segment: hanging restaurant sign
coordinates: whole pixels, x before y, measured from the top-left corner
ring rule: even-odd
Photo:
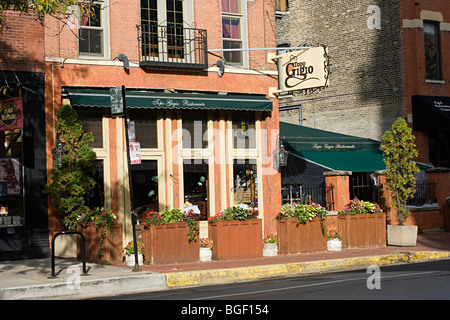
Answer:
[[[326,47],[324,46],[320,46],[299,50],[289,51],[277,56],[273,55],[269,55],[269,59],[278,63],[278,68],[279,86],[278,90],[271,90],[272,95],[281,93],[294,92],[305,90],[313,91],[315,89],[329,86],[328,85],[328,80],[330,72],[329,67],[329,59]]]
[[[0,107],[0,131],[10,130],[15,129],[19,129],[23,128],[23,106],[21,98],[17,98],[0,101],[1,106]]]

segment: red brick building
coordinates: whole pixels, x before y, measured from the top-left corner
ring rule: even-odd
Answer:
[[[450,51],[450,3],[446,1],[401,1],[403,72],[405,104],[405,112],[408,120],[415,131],[416,139],[419,150],[419,162],[432,163],[436,166],[450,167],[450,156],[448,149],[450,142],[448,131],[450,127],[448,116],[450,100],[450,62],[448,58]]]
[[[42,189],[47,180],[45,124],[45,94],[44,29],[34,17],[14,12],[7,12],[0,33],[0,114],[0,195],[0,260],[6,260],[20,258],[33,258],[48,255],[49,249],[48,226],[48,200],[42,193]]]
[[[130,123],[134,125],[134,138],[140,145],[141,164],[131,165],[134,205],[139,212],[151,209],[159,211],[193,205],[199,212],[203,220],[234,204],[258,207],[266,233],[274,231],[275,225],[273,219],[280,207],[280,175],[273,167],[273,151],[276,147],[278,132],[278,102],[268,98],[268,88],[276,86],[276,67],[267,62],[265,50],[247,50],[221,51],[226,49],[275,48],[275,1],[201,1],[197,0],[151,1],[102,1],[92,18],[76,17],[76,9],[67,26],[54,19],[46,19],[45,57],[47,148],[47,168],[49,173],[52,165],[51,151],[55,146],[54,117],[63,103],[69,103],[78,110],[87,129],[95,134],[94,150],[97,154],[98,189],[95,204],[111,208],[124,226],[124,240],[131,240],[131,229],[129,186],[123,118],[111,116],[110,99],[110,88],[121,86],[126,88]],[[59,230],[56,214],[50,208],[50,235]],[[219,74],[221,61],[225,64],[224,74]]]

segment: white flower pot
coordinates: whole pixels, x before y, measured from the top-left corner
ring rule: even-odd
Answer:
[[[277,256],[278,250],[278,248],[277,243],[264,243],[263,246],[263,256]]]
[[[129,266],[135,266],[135,255],[133,254],[129,255],[126,255],[126,265]],[[143,265],[143,256],[142,254],[138,254],[138,263],[139,265]]]
[[[342,241],[338,239],[330,239],[332,240],[327,240],[327,250],[330,251],[341,251],[342,245]]]
[[[387,225],[387,241],[388,245],[395,246],[416,246],[418,230],[418,226],[414,225]]]
[[[200,260],[201,262],[210,261],[212,260],[212,252],[211,248],[200,248]]]

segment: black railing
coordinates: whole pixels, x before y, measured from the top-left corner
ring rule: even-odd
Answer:
[[[143,24],[138,26],[140,33],[140,67],[174,68],[195,69],[204,69],[208,68],[207,42],[207,31],[202,29],[186,28],[181,27],[174,24],[163,25],[149,24]]]
[[[334,186],[332,185],[325,185],[323,182],[322,184],[313,186],[303,185],[290,184],[282,185],[281,189],[282,195],[282,204],[288,203],[307,204],[315,203],[319,204],[324,207],[329,211],[334,210],[334,196],[333,192]]]
[[[418,206],[422,206],[425,204],[430,204],[437,203],[436,188],[436,184],[437,183],[424,180],[422,181],[416,181],[416,188],[415,186],[416,191],[413,198],[407,201],[407,205]]]
[[[369,173],[353,173],[350,177],[350,199],[358,198],[356,199],[372,202],[379,203],[378,187],[376,178],[373,174]]]

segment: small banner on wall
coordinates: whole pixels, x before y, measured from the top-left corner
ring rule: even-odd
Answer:
[[[0,131],[3,131],[15,129],[19,129],[23,128],[23,107],[22,100],[21,97],[7,100],[0,100]]]

